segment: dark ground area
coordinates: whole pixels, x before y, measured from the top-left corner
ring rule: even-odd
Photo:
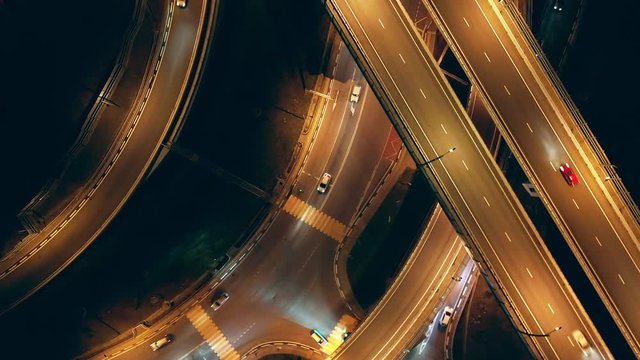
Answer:
[[[367,311],[379,300],[390,285],[401,266],[420,236],[423,223],[435,202],[435,197],[424,177],[411,171],[406,171],[387,196],[355,244],[350,253],[347,264],[347,271],[354,294],[362,308]]]
[[[634,149],[639,128],[640,118],[637,107],[637,87],[640,82],[640,74],[637,70],[637,59],[640,52],[639,29],[636,22],[640,15],[640,2],[633,0],[622,0],[614,2],[590,0],[584,0],[584,13],[574,45],[568,47],[565,61],[559,72],[562,80],[610,160],[616,167],[626,186],[636,201],[640,198],[640,167],[637,158],[638,151]],[[580,2],[577,0],[567,0],[567,2]]]
[[[188,143],[191,148],[223,167],[268,191],[274,186],[277,177],[283,173],[303,124],[311,97],[303,91],[314,87],[316,75],[320,73],[320,62],[328,24],[321,5],[310,0],[305,1],[285,0],[248,0],[244,1],[221,1],[223,15],[218,19],[217,37],[212,51],[213,59],[207,66],[207,78],[211,80],[201,86],[202,99],[194,105],[192,115],[203,120],[187,122],[185,133],[179,141]],[[218,132],[214,139],[211,135],[212,131]]]
[[[242,237],[256,215],[265,205],[264,201],[230,184],[221,182],[220,178],[200,166],[174,154],[169,154],[157,171],[136,192],[113,222],[88,250],[53,281],[18,308],[1,319],[0,336],[5,344],[3,354],[20,354],[37,336],[39,346],[29,351],[29,356],[63,360],[126,331],[149,315],[203,274]],[[285,171],[303,124],[308,106],[311,97],[304,92],[301,78],[303,73],[308,87],[312,87],[319,69],[326,27],[321,6],[301,5],[295,0],[270,1],[252,0],[243,2],[223,1],[203,81],[179,142],[184,147],[269,191]]]
[[[513,329],[510,321],[499,306],[494,296],[489,289],[484,279],[480,278],[461,315],[460,321],[456,330],[452,352],[454,359],[477,360],[509,359],[514,360],[528,360],[532,358],[521,340]]]
[[[6,238],[18,225],[17,214],[41,188],[49,177],[57,174],[59,161],[74,141],[83,122],[85,108],[113,68],[113,62],[120,49],[123,35],[130,21],[134,3],[127,0],[102,0],[74,2],[72,6],[61,6],[59,2],[42,0],[26,1],[0,0],[0,131],[3,135],[3,140],[0,144],[4,174],[0,194],[0,239]]]

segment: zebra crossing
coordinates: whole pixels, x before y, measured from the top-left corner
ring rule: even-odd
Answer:
[[[357,320],[348,314],[344,314],[338,321],[336,325],[333,329],[331,333],[326,338],[328,341],[321,345],[321,351],[327,355],[331,355],[343,344],[348,333],[352,332],[357,325]]]
[[[306,203],[302,200],[294,196],[290,196],[287,200],[283,208],[286,212],[326,235],[339,242],[343,240],[347,230],[347,226],[339,221]]]
[[[200,305],[197,305],[187,312],[187,317],[192,324],[216,354],[220,360],[239,360],[241,357],[239,353],[235,350],[226,337],[206,312]]]

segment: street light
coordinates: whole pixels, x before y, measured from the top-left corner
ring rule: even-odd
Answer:
[[[561,329],[562,327],[560,326],[558,326],[546,333],[542,334],[535,334],[522,331],[516,328],[516,331],[524,335],[534,337],[548,337],[553,333]]]
[[[424,163],[418,164],[418,166],[424,166],[429,164],[440,159],[446,155],[456,150],[456,148],[454,147],[452,147],[444,153],[430,160],[429,160]]]

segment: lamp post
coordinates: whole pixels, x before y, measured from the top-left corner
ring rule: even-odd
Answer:
[[[548,332],[543,334],[535,334],[522,331],[516,328],[517,329],[515,330],[524,335],[534,337],[548,337],[553,333],[561,329],[563,327],[559,326],[556,326],[555,328]]]
[[[418,164],[418,166],[424,166],[429,164],[442,158],[446,155],[454,151],[457,148],[453,147],[452,148],[432,159],[427,161],[424,163]]]

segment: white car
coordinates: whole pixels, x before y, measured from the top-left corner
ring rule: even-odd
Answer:
[[[324,173],[317,188],[317,191],[322,194],[323,194],[327,191],[329,184],[331,181],[331,175],[328,173]]]
[[[589,344],[585,337],[581,332],[580,330],[576,330],[572,332],[572,335],[575,340],[582,349],[585,350],[589,349]]]
[[[361,93],[361,86],[359,85],[355,85],[352,90],[352,91],[350,99],[351,102],[356,103],[358,102],[360,93]]]
[[[451,319],[453,312],[453,308],[449,306],[445,306],[443,313],[439,322],[442,327],[447,327]]]
[[[163,338],[154,342],[150,345],[150,346],[154,352],[160,349],[170,343],[174,340],[174,336],[170,334],[166,334]]]
[[[227,292],[223,292],[212,302],[211,307],[215,311],[219,309],[223,305],[227,302],[230,296],[229,295]]]
[[[186,8],[187,4],[187,0],[176,0],[176,6],[180,8]]]

